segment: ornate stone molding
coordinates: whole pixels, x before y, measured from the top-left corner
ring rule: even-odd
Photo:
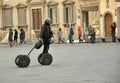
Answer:
[[[62,2],[64,5],[69,4],[74,4],[76,2],[72,0],[65,0]]]
[[[40,2],[31,2],[30,5],[42,5],[44,3]]]
[[[37,1],[31,0],[27,0],[26,3],[32,5],[40,5],[44,3],[44,1],[43,0]]]
[[[82,11],[98,11],[98,6],[94,6],[84,7],[85,6],[81,7]]]
[[[26,8],[28,6],[22,3],[18,3],[16,6],[16,8]]]
[[[26,2],[28,5],[31,1],[32,0],[27,0]]]
[[[12,9],[14,7],[8,4],[6,4],[2,6],[4,7],[2,8],[7,9]]]
[[[58,3],[56,1],[52,0],[48,2],[47,5],[50,6],[58,5]]]

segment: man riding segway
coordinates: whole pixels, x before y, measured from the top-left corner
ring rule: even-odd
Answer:
[[[46,18],[44,23],[41,28],[40,37],[42,40],[44,45],[43,52],[44,53],[48,53],[50,42],[51,39],[53,35],[53,31],[52,33],[50,25],[51,23],[51,19],[50,18]]]
[[[47,65],[51,64],[52,60],[52,58],[51,54],[48,53],[50,42],[51,44],[51,39],[53,36],[53,32],[51,31],[51,27],[50,26],[51,22],[52,22],[50,18],[46,18],[43,25],[42,24],[40,35],[40,39],[42,39],[43,43],[44,46],[43,51],[38,57],[38,62],[42,64],[43,65]]]
[[[53,32],[51,31],[50,22],[51,24],[51,19],[50,18],[46,18],[44,23],[41,28],[40,39],[30,51],[27,55],[21,54],[16,57],[15,60],[16,65],[20,67],[28,67],[30,63],[30,57],[29,56],[31,52],[32,52],[34,48],[39,49],[42,45],[43,43],[44,46],[43,51],[40,55],[39,53],[38,59],[38,62],[42,65],[50,65],[51,64],[53,60],[52,55],[48,53],[50,42],[51,44],[51,39],[53,35]]]

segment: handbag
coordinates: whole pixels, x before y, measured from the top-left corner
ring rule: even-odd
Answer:
[[[37,49],[41,48],[43,44],[43,42],[41,38],[38,42],[37,41],[34,47]]]

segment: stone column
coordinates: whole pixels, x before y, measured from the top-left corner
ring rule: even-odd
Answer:
[[[2,7],[0,7],[0,41],[2,41],[2,27],[3,29],[2,24]]]
[[[120,2],[117,2],[117,23],[118,33],[118,37],[120,40]]]
[[[31,24],[32,20],[32,15],[30,14],[32,14],[30,5],[28,4],[26,11],[26,15],[27,17],[26,18],[28,19],[26,19],[28,27],[27,26],[28,30],[27,38],[29,38],[27,40],[31,42],[32,42],[32,32],[31,34],[32,30],[32,22]]]

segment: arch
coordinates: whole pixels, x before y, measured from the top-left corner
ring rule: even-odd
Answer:
[[[110,27],[112,23],[112,15],[110,13],[106,13],[105,16],[104,20],[105,18],[105,35],[106,37],[110,37],[111,35],[111,27]]]

